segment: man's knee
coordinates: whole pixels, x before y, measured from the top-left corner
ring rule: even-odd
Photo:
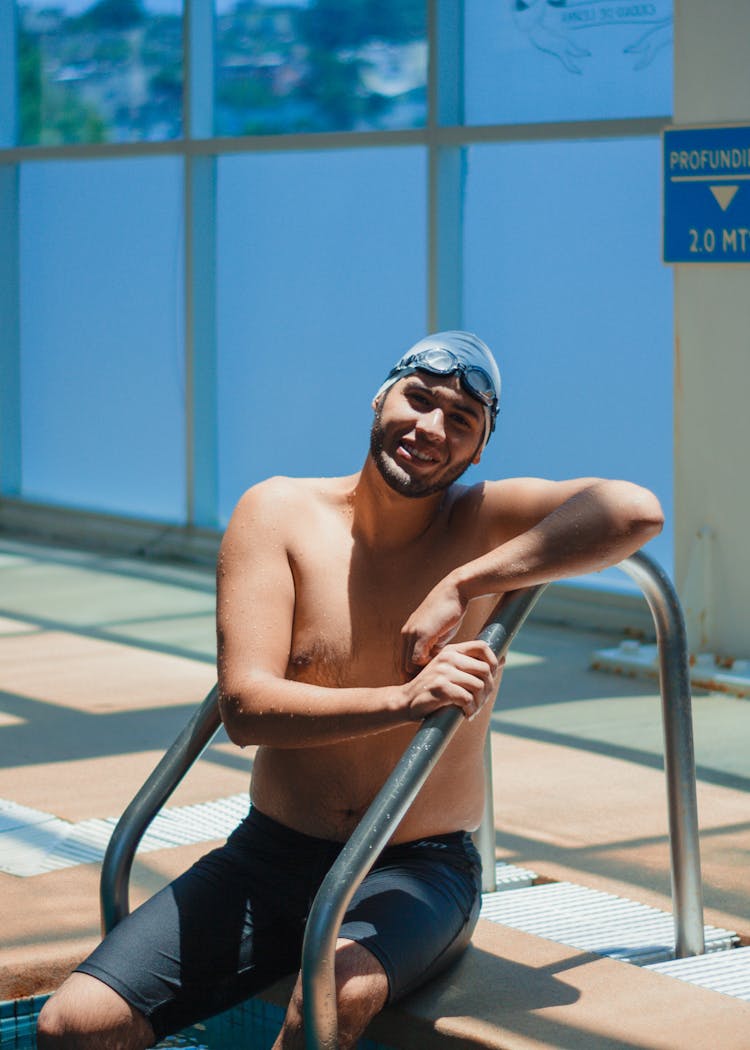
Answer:
[[[339,1045],[343,1048],[354,1046],[369,1022],[386,1004],[389,991],[388,979],[380,962],[366,949],[357,943],[346,940],[339,940],[336,947],[335,974]],[[283,1047],[301,1045],[294,1040],[301,1038],[303,1019],[302,984],[300,977],[296,983],[290,1002],[285,1023],[285,1030],[278,1045]],[[286,1034],[288,1041],[282,1037]]]
[[[354,1012],[369,1013],[368,1020],[381,1010],[387,1001],[389,990],[388,978],[380,962],[372,953],[357,942],[341,940],[337,943],[335,971],[337,1000],[340,1013]]]
[[[370,1022],[384,1007],[388,999],[389,989],[388,978],[379,960],[366,949],[356,942],[338,941],[336,957],[336,990],[337,998],[339,1042],[342,1047],[354,1046]]]
[[[154,1043],[154,1034],[147,1019],[106,985],[94,978],[84,974],[74,973],[45,1004],[39,1016],[37,1028],[37,1045],[40,1050],[133,1050],[145,1050]]]

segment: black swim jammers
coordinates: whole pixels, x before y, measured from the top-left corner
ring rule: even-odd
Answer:
[[[285,975],[299,971],[306,920],[317,890],[343,844],[301,834],[252,809],[222,848],[214,849],[120,923],[78,969],[101,980],[147,1017],[159,1039],[244,1001]],[[391,1003],[441,971],[467,947],[478,917],[481,893],[481,864],[468,832],[454,832],[386,848],[352,899],[339,936],[362,944],[380,961],[388,977]]]

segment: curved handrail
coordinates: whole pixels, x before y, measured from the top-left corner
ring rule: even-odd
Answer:
[[[677,958],[703,954],[705,949],[702,886],[700,858],[688,645],[683,612],[674,586],[660,564],[640,550],[618,565],[641,587],[654,619],[658,645],[670,846],[673,913],[675,928],[675,954]]]
[[[109,842],[103,861],[100,882],[100,907],[102,932],[106,934],[129,913],[129,882],[132,865],[137,847],[148,826],[216,733],[221,723],[218,705],[218,686],[215,685],[198,708],[119,819]]]

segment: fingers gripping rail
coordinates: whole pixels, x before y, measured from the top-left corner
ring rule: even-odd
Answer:
[[[309,1050],[335,1050],[337,1043],[334,966],[335,943],[348,902],[404,816],[464,717],[456,708],[445,708],[426,718],[327,875],[311,909],[304,942],[302,965],[306,1039]],[[618,566],[635,580],[643,592],[655,621],[659,653],[676,951],[677,958],[704,953],[703,913],[688,656],[684,620],[676,593],[666,574],[650,557],[639,551]],[[145,830],[219,728],[218,689],[214,687],[123,814],[112,836],[103,863],[100,888],[102,929],[107,932],[129,913],[128,884],[134,855]],[[480,635],[501,659],[546,586],[540,585],[504,595]],[[486,875],[494,876],[494,823],[491,782],[488,776],[485,816],[478,840]]]

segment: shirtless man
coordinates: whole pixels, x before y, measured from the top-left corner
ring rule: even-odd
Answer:
[[[370,452],[360,473],[338,479],[272,479],[250,489],[240,501],[223,539],[218,566],[217,615],[221,711],[228,734],[238,746],[260,745],[253,769],[251,813],[228,841],[121,923],[47,1004],[40,1018],[38,1047],[134,1050],[248,997],[281,976],[298,971],[305,920],[319,883],[426,715],[446,705],[458,706],[467,718],[349,907],[337,944],[336,965],[340,1047],[351,1048],[382,1005],[407,993],[450,962],[468,943],[479,911],[479,861],[468,834],[479,825],[483,803],[483,743],[502,670],[488,646],[474,639],[502,592],[614,565],[658,533],[663,521],[658,501],[650,492],[627,482],[590,479],[556,482],[525,478],[463,486],[456,479],[482,455],[496,418],[501,380],[489,349],[470,333],[448,332],[425,338],[402,357],[376,395]],[[301,987],[298,980],[276,1048],[303,1047]]]

